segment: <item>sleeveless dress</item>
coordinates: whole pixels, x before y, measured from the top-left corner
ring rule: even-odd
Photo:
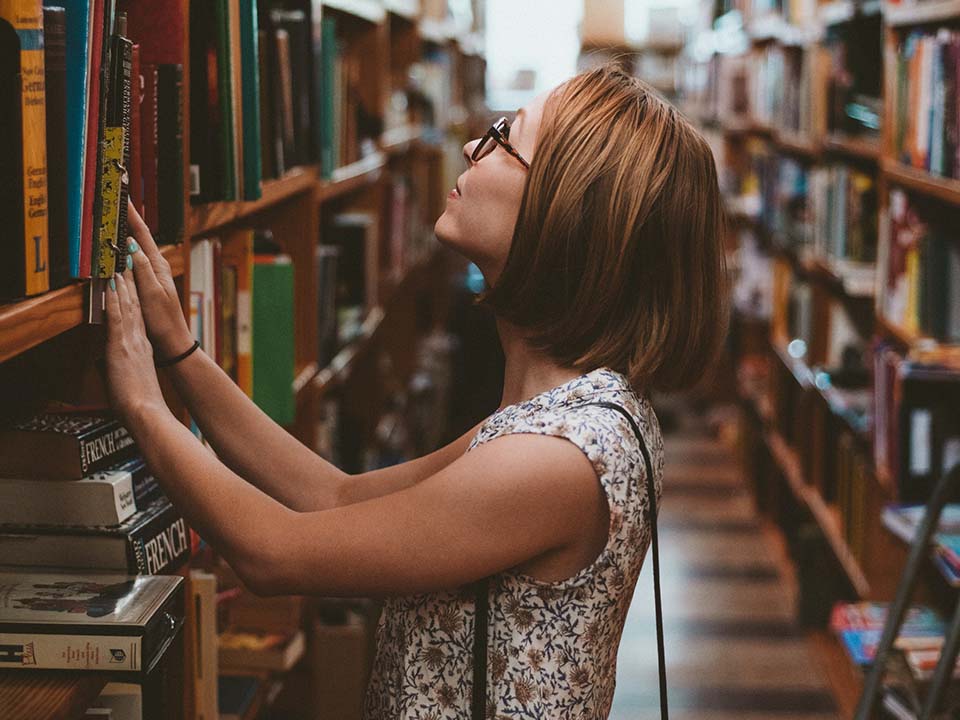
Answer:
[[[607,544],[593,563],[565,580],[548,583],[509,569],[490,578],[487,718],[501,720],[525,718],[594,720],[607,719],[614,694],[617,652],[626,615],[650,540],[644,460],[632,430],[620,412],[584,403],[607,401],[621,404],[636,420],[651,456],[658,497],[662,488],[663,448],[658,422],[649,403],[635,394],[623,374],[602,367],[520,403],[499,409],[482,424],[469,449],[509,433],[528,433],[561,437],[575,444],[591,461],[609,502],[610,522]],[[364,704],[364,720],[469,720],[471,715],[474,615],[473,588],[467,588],[387,599],[377,630],[378,649]]]

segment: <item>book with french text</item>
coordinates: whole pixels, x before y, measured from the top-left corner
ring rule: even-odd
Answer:
[[[180,512],[163,495],[116,526],[65,526],[13,524],[0,525],[0,565],[100,570],[140,574],[159,574],[175,570],[190,558],[192,546],[190,530]]]

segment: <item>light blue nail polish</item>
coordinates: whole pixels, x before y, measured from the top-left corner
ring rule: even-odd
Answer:
[[[112,291],[116,291],[116,283],[114,278],[110,278],[109,283],[110,288]]]
[[[135,253],[139,250],[139,246],[135,241],[131,239],[128,244],[128,251],[131,255]]]

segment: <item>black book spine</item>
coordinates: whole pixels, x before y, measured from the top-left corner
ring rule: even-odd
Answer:
[[[0,137],[7,139],[0,143],[0,187],[5,188],[0,194],[0,220],[3,224],[6,240],[0,244],[0,297],[7,298],[22,297],[25,292],[24,260],[23,227],[23,172],[21,96],[20,43],[16,31],[9,22],[0,19]]]
[[[96,427],[93,431],[78,437],[81,470],[83,475],[106,469],[135,450],[134,440],[125,427],[116,422],[111,422]]]
[[[112,48],[111,63],[112,90],[107,122],[113,127],[122,127],[124,132],[123,151],[123,168],[119,190],[117,229],[115,241],[119,250],[116,255],[115,271],[119,273],[126,270],[128,225],[127,220],[127,200],[129,196],[129,171],[130,165],[132,93],[132,65],[133,43],[123,35],[126,31],[126,13],[121,13],[122,22],[118,32],[111,40]]]
[[[50,285],[51,289],[62,287],[70,282],[69,249],[66,220],[68,196],[66,163],[67,147],[65,119],[67,115],[66,98],[65,21],[66,11],[61,7],[44,7],[44,41],[45,59],[47,176],[48,190],[48,222]]]
[[[129,566],[132,571],[147,574],[158,574],[176,569],[190,558],[191,550],[190,532],[185,520],[172,504],[167,503],[163,510],[142,526],[133,531],[128,538]]]
[[[183,67],[178,64],[160,64],[158,68],[158,108],[157,112],[158,138],[158,209],[161,241],[166,244],[177,243],[183,239],[184,227],[183,126],[182,104],[183,88]]]

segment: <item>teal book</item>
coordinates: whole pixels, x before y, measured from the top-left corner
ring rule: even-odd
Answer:
[[[262,174],[260,132],[260,83],[259,72],[258,13],[256,0],[239,0],[240,10],[241,77],[242,87],[242,136],[243,158],[243,199],[249,201],[261,198],[261,184]]]
[[[322,179],[330,179],[335,168],[334,148],[337,141],[335,134],[335,121],[336,105],[335,98],[337,45],[336,32],[336,22],[333,17],[325,16],[321,19],[322,91],[322,102],[320,115],[321,131],[320,161],[321,175]]]
[[[93,2],[89,0],[60,0],[59,4],[66,8],[66,60],[67,112],[66,116],[67,140],[66,170],[67,174],[67,236],[69,240],[70,275],[74,277],[89,277],[89,268],[81,272],[80,253],[85,160],[87,143],[86,133],[90,70],[89,54],[91,50]]]
[[[293,392],[294,370],[294,277],[292,261],[288,255],[255,255],[253,277],[253,398],[256,404],[280,425],[292,425],[295,415],[295,400]]]

